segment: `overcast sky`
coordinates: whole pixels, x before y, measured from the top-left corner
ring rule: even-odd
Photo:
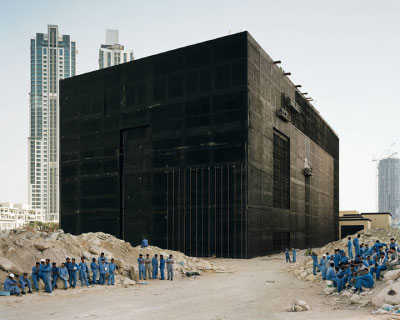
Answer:
[[[400,100],[399,76],[400,70],[400,1],[340,0],[331,1],[311,0],[239,1],[233,0],[169,1],[120,1],[116,0],[74,1],[37,1],[1,0],[0,5],[0,175],[0,201],[28,202],[28,148],[30,64],[29,48],[30,40],[36,32],[47,33],[47,24],[57,24],[61,34],[68,34],[78,43],[77,74],[98,69],[98,51],[100,44],[105,42],[105,29],[120,29],[120,42],[133,51],[138,58],[245,30],[249,31],[273,59],[282,61],[283,70],[293,73],[291,79],[314,98],[316,107],[340,137],[340,208],[346,210],[373,211],[375,207],[375,171],[372,159],[385,153],[391,144],[395,142],[394,151],[400,150],[399,122],[400,118],[399,104]]]

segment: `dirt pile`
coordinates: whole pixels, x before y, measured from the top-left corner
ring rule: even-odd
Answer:
[[[101,232],[95,233],[88,233],[77,236],[66,234],[61,230],[54,232],[48,232],[26,230],[0,231],[0,283],[2,285],[8,273],[11,272],[19,276],[26,272],[30,275],[35,262],[48,258],[59,265],[68,256],[72,258],[76,258],[78,264],[82,256],[86,258],[89,265],[92,258],[97,258],[103,251],[108,260],[114,258],[118,269],[116,273],[116,284],[125,285],[129,282],[126,278],[136,280],[138,271],[137,264],[137,259],[140,253],[144,255],[149,254],[152,258],[155,253],[164,255],[165,258],[171,253],[174,257],[174,266],[175,272],[183,274],[187,272],[197,272],[201,274],[206,271],[219,270],[206,260],[193,257],[189,257],[180,252],[169,250],[165,250],[157,247],[151,246],[147,248],[133,247],[128,243],[113,236]]]

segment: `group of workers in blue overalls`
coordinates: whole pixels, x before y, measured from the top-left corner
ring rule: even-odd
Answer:
[[[335,249],[333,254],[325,253],[318,262],[318,255],[313,251],[311,251],[311,257],[313,261],[313,274],[315,275],[320,272],[323,280],[331,280],[339,293],[344,289],[351,289],[356,293],[361,293],[363,288],[372,288],[374,284],[374,274],[376,280],[380,280],[382,271],[388,270],[392,270],[395,266],[400,264],[399,255],[400,250],[393,237],[388,245],[377,240],[371,248],[368,244],[360,243],[360,235],[358,234],[353,240],[348,236],[347,249],[347,256],[345,251],[340,249]],[[354,248],[354,256],[353,253],[353,246]]]
[[[297,249],[293,248],[292,251],[292,261],[290,257],[290,252],[288,248],[286,248],[285,251],[285,258],[287,263],[291,263],[291,262],[295,263],[296,261],[296,259]]]
[[[77,265],[75,258],[66,257],[66,261],[57,266],[56,262],[50,263],[50,259],[43,259],[36,263],[32,268],[32,273],[31,277],[33,282],[33,288],[27,273],[20,276],[18,282],[14,279],[15,275],[11,273],[5,281],[4,286],[4,291],[10,291],[10,294],[19,296],[26,293],[24,289],[28,287],[28,293],[32,293],[32,288],[39,292],[39,282],[43,281],[45,288],[45,292],[50,293],[57,288],[57,281],[59,277],[64,283],[64,289],[76,287],[77,279],[79,272],[79,278],[82,286],[89,286],[89,267],[85,261],[84,257],[81,258],[81,262]],[[115,272],[117,268],[113,259],[109,262],[102,251],[96,262],[96,258],[93,258],[90,264],[90,270],[92,271],[91,284],[97,284],[104,285],[107,277],[108,285],[114,285],[115,281]]]

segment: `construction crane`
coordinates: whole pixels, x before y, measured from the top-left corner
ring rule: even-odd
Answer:
[[[375,204],[376,212],[380,211],[379,210],[379,162],[384,159],[389,159],[393,157],[398,154],[398,152],[394,152],[392,148],[393,148],[396,143],[395,142],[390,145],[390,146],[384,154],[379,157],[375,157],[374,155],[372,160],[375,164]]]

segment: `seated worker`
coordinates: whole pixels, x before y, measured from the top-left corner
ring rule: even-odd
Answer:
[[[365,244],[365,250],[363,256],[365,260],[368,255],[372,256],[373,254],[373,249],[371,247],[370,248],[368,244]]]
[[[375,272],[376,276],[376,280],[379,280],[381,271],[386,270],[387,268],[386,266],[387,262],[387,258],[386,260],[385,255],[382,251],[380,254],[380,259],[375,261],[375,262],[374,266],[370,268],[370,273],[372,276]]]
[[[148,241],[145,236],[144,238],[143,236],[143,239],[141,243],[141,248],[149,247],[148,246]]]
[[[361,275],[355,278],[355,291],[354,289],[355,294],[358,290],[358,293],[361,293],[363,291],[361,287],[372,288],[374,284],[373,275],[368,272],[368,268],[367,268],[363,270]]]
[[[10,291],[10,294],[12,295],[21,296],[19,287],[21,285],[17,283],[14,279],[14,274],[11,273],[5,281],[4,284],[4,290],[6,291]],[[25,294],[25,292],[22,292],[22,294]]]
[[[366,258],[366,261],[364,262],[368,263],[368,267],[372,265],[373,265],[374,261],[373,263],[373,260],[372,260],[370,255],[369,254]]]
[[[341,250],[340,253],[341,255],[340,260],[342,264],[348,262],[349,259],[348,258],[346,255],[344,250]]]
[[[331,280],[337,288],[338,292],[341,292],[342,288],[342,280],[337,277],[336,274],[335,270],[335,266],[333,262],[331,262],[330,266],[327,271],[326,278],[327,280]]]
[[[399,265],[399,255],[397,251],[396,246],[391,246],[389,250],[388,260],[387,262],[387,266],[388,270],[393,270],[394,266]]]
[[[27,276],[27,273],[25,273],[19,278],[19,282],[22,292],[24,292],[25,287],[28,286],[28,293],[32,293],[32,288],[31,283]]]

